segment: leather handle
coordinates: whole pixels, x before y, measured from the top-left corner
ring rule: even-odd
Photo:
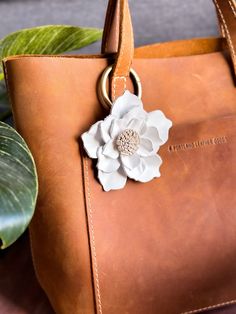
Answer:
[[[111,82],[111,94],[113,101],[124,92],[126,88],[126,80],[129,75],[129,73],[133,57],[134,46],[133,37],[133,32],[131,18],[128,4],[128,0],[109,0],[104,30],[102,45],[102,53],[117,53],[115,63],[113,67],[113,72]],[[223,36],[226,38],[231,56],[235,73],[236,75],[236,4],[235,0],[212,0],[215,5]]]
[[[231,57],[234,69],[235,76],[236,74],[236,4],[235,0],[213,0],[214,3],[216,8],[217,14],[220,24],[223,36],[226,38]]]
[[[101,52],[104,53],[114,53],[118,52],[118,36],[119,32],[120,14],[120,6],[119,1],[113,1],[109,0],[107,10],[106,16],[103,34],[102,43],[102,48]]]
[[[116,1],[110,0],[108,6],[107,14],[105,23],[103,39],[102,46],[102,53],[109,53],[113,52],[117,53],[115,61],[113,68],[111,82],[111,97],[113,101],[118,97],[123,94],[126,89],[126,81],[129,74],[134,52],[134,46],[133,31],[131,17],[129,9],[128,0],[118,0]]]

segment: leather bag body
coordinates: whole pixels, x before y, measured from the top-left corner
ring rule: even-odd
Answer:
[[[36,212],[30,226],[31,246],[35,269],[39,282],[47,294],[56,312],[60,314],[124,314],[164,314],[195,313],[236,303],[236,164],[236,97],[235,80],[236,59],[235,55],[236,43],[235,1],[214,0],[222,29],[223,39],[198,39],[159,44],[138,48],[133,52],[132,28],[127,0],[109,2],[101,54],[88,56],[13,56],[4,60],[4,68],[11,100],[16,128],[27,142],[35,159],[39,178],[39,194]],[[111,87],[115,86],[116,94],[110,92],[113,100],[124,92],[124,77],[127,77],[127,88],[132,91],[134,86],[128,77],[131,64],[140,77],[143,91],[142,99],[147,112],[160,108],[173,122],[168,142],[159,151],[164,162],[161,168],[161,177],[146,184],[129,181],[124,189],[105,193],[97,180],[95,166],[82,149],[80,137],[95,122],[105,117],[108,113],[99,102],[97,94],[97,85],[101,75],[108,65],[113,65]]]

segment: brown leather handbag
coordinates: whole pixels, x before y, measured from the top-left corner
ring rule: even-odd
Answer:
[[[196,39],[158,44],[133,49],[133,34],[127,0],[109,1],[101,55],[59,56],[14,56],[3,60],[16,126],[30,147],[36,162],[39,178],[39,194],[36,213],[30,226],[32,252],[35,268],[40,284],[46,292],[56,312],[64,314],[90,313],[117,314],[162,314],[195,313],[236,304],[236,114],[236,91],[234,82],[236,67],[236,5],[234,0],[214,0],[223,34],[223,38]],[[161,110],[173,123],[167,143],[160,147],[159,154],[163,161],[160,177],[144,184],[129,179],[123,189],[105,192],[98,181],[94,161],[89,158],[82,147],[80,137],[91,125],[109,115],[108,107],[128,90],[141,96],[141,86],[143,103],[146,111]]]

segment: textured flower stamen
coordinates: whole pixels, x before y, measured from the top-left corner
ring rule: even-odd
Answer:
[[[116,142],[118,151],[122,154],[125,155],[129,156],[134,154],[138,149],[140,142],[140,138],[138,133],[134,130],[130,129],[126,129],[122,133],[121,132],[117,138]]]

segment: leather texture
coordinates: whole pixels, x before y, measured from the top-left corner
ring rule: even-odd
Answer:
[[[133,54],[133,32],[128,3],[128,0],[110,0],[108,4],[107,14],[105,24],[105,31],[103,36],[102,49],[102,53],[111,52],[118,53],[113,68],[113,74],[111,80],[111,97],[114,101],[118,96],[122,95],[126,88],[126,82],[132,62]],[[227,41],[233,64],[234,70],[236,73],[236,29],[235,25],[236,11],[236,2],[231,0],[212,0],[215,5],[220,27],[223,34]]]
[[[227,41],[232,60],[233,64],[234,71],[236,72],[236,28],[235,24],[236,16],[236,4],[235,0],[213,0],[214,3],[216,8],[217,13],[220,23],[223,34],[225,37]]]
[[[134,46],[133,31],[129,9],[128,0],[121,0],[119,1],[110,1],[108,5],[106,21],[105,22],[105,30],[103,38],[102,47],[102,53],[106,53],[113,52],[117,53],[117,55],[113,67],[113,71],[111,79],[111,97],[113,101],[118,97],[123,94],[126,88],[126,82],[129,75],[134,52]],[[115,16],[111,21],[110,16]]]
[[[169,141],[159,152],[164,161],[161,171],[162,177],[144,185],[130,181],[124,190],[105,193],[97,181],[95,167],[85,155],[80,144],[80,136],[91,124],[108,114],[98,102],[96,87],[100,76],[107,65],[122,60],[120,53],[89,56],[17,56],[4,59],[4,67],[13,110],[16,127],[28,144],[35,159],[39,177],[39,195],[36,212],[30,227],[32,253],[37,276],[41,285],[46,292],[56,312],[60,314],[90,314],[94,313],[113,314],[127,313],[134,314],[156,313],[161,314],[196,313],[215,308],[226,308],[236,303],[236,226],[235,197],[236,171],[235,159],[236,151],[236,96],[232,61],[225,50],[227,39],[202,39],[160,44],[137,49],[132,60],[132,66],[140,76],[143,88],[143,100],[146,111],[161,109],[173,122]],[[132,43],[132,38],[122,41],[120,36],[119,45]],[[127,78],[127,88],[132,90],[132,82]],[[128,12],[127,2],[123,2],[123,8]],[[126,72],[126,59],[121,65]],[[130,18],[126,15],[122,23]],[[117,93],[122,91],[117,85]]]

